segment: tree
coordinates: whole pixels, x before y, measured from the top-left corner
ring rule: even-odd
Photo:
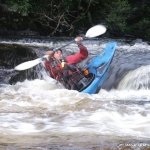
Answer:
[[[107,9],[108,13],[106,13],[106,24],[107,24],[109,29],[111,30],[109,31],[115,35],[125,35],[128,30],[127,23],[127,21],[130,15],[131,9],[130,5],[127,0],[113,0],[115,1],[111,1],[113,2],[107,6]]]

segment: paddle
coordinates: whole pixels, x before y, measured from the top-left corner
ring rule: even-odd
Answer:
[[[94,26],[89,29],[88,30],[83,38],[91,38],[96,37],[105,33],[106,31],[106,27],[102,25],[97,25],[95,26]],[[14,68],[15,70],[19,71],[28,69],[33,67],[37,65],[43,61],[43,59],[48,57],[48,55],[44,55],[43,57],[35,59],[35,60],[28,61],[20,64]],[[55,51],[64,47],[65,47],[74,42],[74,40],[70,41],[72,42],[67,43],[67,44],[57,48],[53,49],[53,51]]]

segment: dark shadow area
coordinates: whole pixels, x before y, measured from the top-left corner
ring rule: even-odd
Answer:
[[[12,84],[17,82],[18,81],[22,81],[26,79],[31,79],[35,78],[35,68],[29,69],[30,70],[20,71],[15,71],[13,68],[19,64],[23,62],[31,60],[37,58],[37,55],[33,49],[28,47],[15,44],[0,44],[0,83],[3,84]]]

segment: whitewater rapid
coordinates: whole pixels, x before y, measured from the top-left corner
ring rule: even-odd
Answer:
[[[149,66],[150,62],[149,58],[150,46],[144,42],[137,42],[130,44],[118,41],[117,53],[112,63],[112,73],[101,90],[96,94],[87,94],[76,91],[64,89],[64,87],[51,78],[41,69],[39,72],[39,78],[32,80],[25,80],[22,82],[18,81],[17,83],[12,85],[8,84],[1,84],[0,91],[0,132],[1,134],[0,143],[4,143],[8,145],[11,143],[15,143],[15,145],[24,146],[24,143],[28,143],[31,146],[41,146],[44,144],[45,149],[49,144],[51,145],[74,147],[74,149],[88,150],[93,146],[98,146],[102,149],[107,147],[111,149],[116,147],[125,142],[133,144],[137,144],[141,142],[145,143],[147,147],[149,147],[150,127],[150,80],[150,73]],[[100,50],[110,38],[105,41],[99,41],[97,45],[97,40],[92,43],[85,42],[90,50],[93,46],[95,51],[89,51],[94,55],[99,47]],[[34,45],[42,47],[45,43],[31,43],[25,43],[26,46],[34,44]],[[111,87],[107,88],[110,82]],[[3,41],[1,42],[10,43],[7,41]],[[47,45],[48,47],[54,45],[51,43],[53,45]],[[69,49],[71,45],[66,48]],[[136,55],[136,62],[134,59]]]

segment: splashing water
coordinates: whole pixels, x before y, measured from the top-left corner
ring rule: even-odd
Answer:
[[[141,89],[145,89],[149,90],[150,88],[150,65],[146,66],[143,66],[135,70],[129,72],[123,79],[120,83],[118,87],[120,89],[133,89],[137,90]]]
[[[39,70],[39,78],[32,80],[26,80],[22,82],[18,82],[14,85],[6,84],[2,84],[0,88],[0,130],[1,134],[0,143],[4,144],[13,148],[20,149],[23,147],[27,148],[26,143],[29,145],[28,148],[33,149],[43,148],[60,149],[64,147],[67,149],[72,148],[82,150],[88,150],[93,148],[102,149],[108,148],[111,149],[115,149],[119,146],[123,146],[119,144],[124,144],[123,148],[127,147],[124,143],[135,145],[139,148],[138,143],[145,143],[149,147],[148,143],[150,135],[150,103],[149,80],[149,61],[148,56],[144,55],[149,53],[150,46],[142,43],[131,45],[124,43],[118,43],[117,52],[111,66],[112,70],[112,74],[108,79],[102,89],[96,94],[91,95],[71,90],[64,89],[64,87],[48,76],[44,70]],[[96,54],[97,47],[95,44],[97,40],[87,46],[96,48],[91,52]],[[107,91],[104,87],[109,83],[111,84],[111,89]],[[145,61],[143,62],[142,58],[133,61],[135,56],[140,55]],[[118,81],[117,88],[113,88],[116,83]],[[136,51],[134,50],[139,48],[142,50]],[[142,56],[140,52],[145,53]],[[15,145],[11,145],[10,143],[15,143]],[[104,44],[102,43],[102,48]]]

